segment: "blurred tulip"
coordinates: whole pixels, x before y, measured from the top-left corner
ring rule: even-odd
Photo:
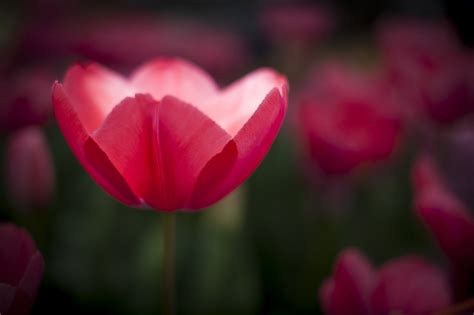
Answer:
[[[12,130],[32,125],[42,124],[50,117],[52,110],[50,95],[50,87],[53,80],[53,76],[50,71],[44,68],[35,68],[19,71],[13,75],[0,78],[3,82],[0,86],[0,91],[2,95],[2,99],[0,102],[0,127],[3,131],[8,130]]]
[[[474,165],[472,162],[474,159],[474,126],[471,121],[466,121],[466,124],[459,124],[449,132],[447,140],[449,141],[443,147],[443,149],[447,154],[443,156],[443,173],[445,176],[446,184],[458,198],[464,202],[469,209],[474,209],[474,195],[472,192],[472,178],[474,178]]]
[[[244,40],[235,33],[191,20],[157,20],[138,18],[121,18],[105,20],[101,19],[89,25],[78,49],[81,54],[91,59],[119,65],[135,66],[143,60],[149,59],[157,55],[177,56],[188,59],[198,64],[212,73],[221,75],[240,68],[248,61],[249,54]]]
[[[306,4],[288,3],[281,3],[265,7],[260,16],[260,23],[263,30],[268,39],[273,42],[285,46],[293,44],[300,45],[309,45],[317,43],[331,31],[334,26],[334,21],[331,12],[326,8],[319,6]]]
[[[62,20],[32,25],[26,33],[22,45],[22,51],[39,56],[51,56],[51,53],[62,56],[80,55],[114,67],[133,68],[143,61],[152,58],[158,55],[177,56],[189,59],[217,75],[225,75],[230,72],[238,70],[249,61],[249,53],[247,44],[243,38],[235,33],[193,20],[156,18],[145,15],[115,15],[95,18],[77,18],[70,20]]]
[[[385,264],[376,272],[368,260],[358,251],[354,249],[348,249],[341,253],[335,265],[333,276],[323,284],[320,293],[321,302],[326,315],[344,315],[348,314],[359,315],[383,315],[398,314],[411,315],[430,314],[437,310],[447,307],[451,301],[451,295],[447,280],[443,272],[420,257],[412,256],[407,256],[395,259]]]
[[[305,146],[310,156],[327,175],[342,175],[350,173],[356,167],[386,159],[391,155],[395,148],[401,132],[401,122],[399,116],[396,112],[388,93],[382,88],[378,88],[378,83],[363,74],[352,72],[340,65],[334,64],[327,64],[313,75],[307,87],[302,93],[299,103],[297,122]]]
[[[455,268],[466,268],[474,271],[474,219],[472,215],[466,207],[445,185],[433,161],[428,156],[423,156],[418,159],[413,169],[413,183],[415,194],[415,209],[422,220],[433,234],[442,249],[452,262]]]
[[[256,70],[225,89],[220,90],[209,75],[195,65],[179,59],[160,58],[143,65],[127,79],[97,64],[72,66],[67,73],[63,84],[57,83],[53,86],[53,104],[58,124],[69,145],[83,166],[101,187],[117,199],[130,206],[146,206],[165,211],[203,208],[221,199],[244,181],[258,165],[270,147],[282,123],[286,111],[287,79],[269,68]]]
[[[390,21],[380,25],[379,40],[391,80],[411,105],[427,112],[431,119],[441,124],[449,124],[470,113],[474,112],[474,87],[473,74],[474,58],[464,49],[451,28],[445,24],[431,22],[409,21]]]
[[[0,313],[3,315],[24,315],[28,314],[36,298],[37,293],[43,275],[44,263],[41,253],[37,250],[34,242],[28,232],[13,225],[4,223],[0,225]]]
[[[26,210],[35,209],[43,209],[49,205],[54,194],[55,182],[54,168],[51,155],[45,138],[41,130],[37,127],[29,127],[18,131],[11,135],[8,145],[6,163],[6,179],[8,194],[11,204],[20,209]]]

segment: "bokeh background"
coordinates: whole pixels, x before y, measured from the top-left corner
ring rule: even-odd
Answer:
[[[335,259],[341,250],[350,246],[360,248],[377,266],[400,255],[417,254],[444,268],[448,268],[447,259],[414,212],[410,174],[413,161],[423,148],[436,152],[448,181],[470,209],[474,209],[473,187],[474,125],[468,114],[447,125],[430,124],[425,128],[418,116],[401,119],[401,131],[393,150],[380,161],[365,164],[341,175],[325,174],[307,151],[305,134],[301,131],[298,111],[301,95],[316,88],[309,77],[330,60],[364,71],[384,73],[383,50],[380,44],[381,25],[390,18],[449,23],[466,53],[470,55],[474,39],[473,2],[468,0],[450,1],[423,0],[298,2],[294,1],[123,1],[32,0],[28,1],[5,1],[0,4],[0,57],[1,153],[4,165],[4,177],[0,191],[0,220],[25,227],[32,235],[45,259],[44,277],[32,314],[158,314],[160,309],[160,296],[162,245],[161,214],[153,211],[129,209],[111,198],[97,186],[80,166],[63,139],[51,113],[50,90],[53,80],[60,80],[69,65],[78,60],[95,60],[125,74],[146,60],[159,55],[183,56],[206,68],[223,87],[256,67],[270,66],[287,75],[290,82],[290,99],[287,119],[273,147],[259,168],[242,187],[217,205],[197,213],[179,213],[177,217],[177,260],[176,265],[178,314],[322,314],[318,291],[323,280],[331,275]],[[404,101],[397,101],[403,112],[412,105]],[[20,141],[16,149],[11,149],[12,141]]]

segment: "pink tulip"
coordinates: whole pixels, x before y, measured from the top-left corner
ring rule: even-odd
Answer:
[[[285,3],[281,4],[275,4],[264,8],[260,16],[260,24],[266,36],[273,42],[278,44],[287,45],[292,43],[300,45],[309,45],[313,43],[317,43],[331,31],[334,26],[334,22],[333,17],[330,11],[325,7],[306,4],[296,4]]]
[[[446,187],[432,159],[426,156],[421,156],[415,164],[413,171],[413,179],[415,194],[415,208],[418,215],[434,236],[442,249],[450,259],[456,268],[474,270],[474,219],[472,215],[465,205]]]
[[[45,138],[41,130],[37,127],[29,127],[18,131],[10,136],[7,150],[6,167],[6,180],[10,202],[19,209],[27,210],[32,209],[42,209],[46,207],[50,204],[54,191],[55,184],[54,169],[51,155]]]
[[[28,232],[11,224],[0,224],[0,313],[3,315],[25,315],[29,313],[30,309],[33,304],[36,297],[43,273],[44,263],[41,253],[37,250],[33,240]]]
[[[379,35],[382,50],[391,79],[401,93],[409,103],[408,106],[412,106],[424,111],[435,121],[441,124],[449,124],[468,114],[474,112],[474,84],[472,78],[473,58],[461,45],[452,29],[446,24],[430,22],[408,21],[390,21],[381,25]]]
[[[179,209],[199,209],[210,205],[222,198],[243,182],[259,164],[270,147],[282,123],[286,111],[287,97],[287,79],[271,69],[258,69],[223,90],[219,89],[210,76],[193,64],[179,59],[160,58],[139,67],[128,79],[97,64],[71,66],[67,73],[63,84],[55,83],[53,87],[53,105],[58,124],[68,144],[83,166],[100,186],[117,199],[130,206],[148,206],[157,210],[172,211]]]
[[[383,265],[379,270],[375,270],[369,261],[361,253],[354,249],[350,249],[342,252],[337,260],[332,277],[323,284],[320,293],[321,302],[326,315],[343,315],[347,314],[360,315],[383,315],[398,314],[411,315],[430,314],[446,307],[451,303],[451,294],[446,277],[443,272],[423,259],[415,256],[406,256],[391,261]]]
[[[33,68],[18,71],[14,74],[0,78],[3,82],[0,86],[0,91],[2,95],[0,102],[0,128],[3,130],[10,130],[43,123],[51,116],[52,109],[49,91],[51,83],[53,80],[51,72],[44,68]]]
[[[244,40],[237,34],[200,22],[188,20],[155,19],[129,16],[131,17],[112,17],[108,19],[99,19],[93,23],[88,23],[76,50],[83,56],[105,63],[129,66],[135,66],[143,60],[150,59],[157,55],[177,56],[191,60],[215,74],[221,75],[233,71],[246,64],[249,56],[248,48]]]
[[[343,175],[351,172],[357,167],[387,159],[395,149],[401,130],[401,123],[398,114],[393,110],[392,101],[384,90],[378,88],[377,83],[365,75],[351,71],[340,65],[334,64],[326,64],[313,75],[306,89],[302,94],[298,114],[298,128],[301,132],[303,142],[312,160],[328,175]]]

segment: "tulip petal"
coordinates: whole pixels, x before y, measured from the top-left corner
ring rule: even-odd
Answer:
[[[267,95],[273,88],[277,88],[279,92],[283,95],[287,87],[287,82],[285,78],[271,69],[261,68],[249,74],[232,84],[221,92],[218,96],[202,105],[198,104],[199,109],[215,121],[232,136],[235,136],[240,130],[255,113]]]
[[[222,151],[211,159],[205,166],[199,175],[188,206],[192,209],[199,209],[204,208],[213,202],[214,200],[208,201],[210,195],[212,198],[212,192],[219,186],[222,181],[222,178],[226,176],[232,169],[237,159],[238,153],[237,144],[233,141],[229,141]]]
[[[132,85],[138,90],[142,92],[151,94],[156,100],[160,100],[167,95],[172,95],[179,98],[184,102],[195,105],[202,104],[210,97],[215,96],[218,92],[218,87],[211,77],[205,72],[194,64],[180,59],[172,58],[158,58],[145,64],[139,68],[132,74],[131,79]]]
[[[243,182],[256,168],[260,163],[270,148],[281,126],[286,110],[286,87],[283,87],[283,97],[280,93],[280,91],[277,87],[270,91],[261,104],[252,116],[233,139],[237,147],[238,155],[235,164],[228,174],[222,174],[222,180],[212,189],[208,189],[208,195],[198,203],[203,207],[207,206],[219,200],[229,193]],[[228,155],[232,155],[229,151]]]
[[[10,224],[2,224],[0,227],[0,313],[5,314],[27,314],[36,297],[37,290],[38,290],[43,273],[43,259],[40,252],[36,250],[36,246],[33,240],[27,231]]]
[[[404,257],[392,261],[383,266],[380,270],[378,280],[371,299],[373,312],[374,315],[383,315],[392,312],[399,312],[406,315],[429,314],[448,306],[451,301],[451,297],[449,284],[445,276],[442,271],[418,257]]]
[[[145,201],[151,198],[154,193],[154,187],[156,186],[154,170],[156,169],[155,154],[153,147],[153,127],[155,116],[159,103],[148,95],[137,94],[134,98],[129,97],[125,99],[118,105],[113,110],[106,119],[101,127],[94,133],[93,137],[99,147],[103,150],[114,166],[127,182],[134,193]]]
[[[451,260],[459,267],[466,267],[474,265],[474,251],[466,250],[468,248],[474,248],[474,219],[464,204],[452,193],[447,189],[440,176],[433,161],[428,157],[420,157],[413,170],[413,180],[415,191],[415,206],[417,213],[422,220],[431,231],[442,249]]]
[[[131,190],[123,178],[117,171],[108,158],[92,138],[90,138],[79,117],[68,95],[61,84],[55,83],[53,87],[53,94],[52,99],[56,118],[59,126],[69,146],[81,164],[92,177],[104,190],[117,199],[127,205],[135,206],[141,203]]]
[[[221,152],[231,139],[228,133],[196,108],[171,96],[167,96],[162,99],[155,127],[158,160],[161,164],[161,170],[159,175],[162,179],[161,189],[166,191],[158,202],[160,209],[170,210],[188,207],[190,198],[199,176],[206,165],[211,159]]]
[[[90,134],[99,127],[110,112],[121,100],[128,96],[133,96],[135,92],[127,80],[116,73],[95,63],[86,65],[76,64],[69,69],[64,80],[64,88],[69,98],[72,107],[76,113],[78,119],[87,133]]]
[[[321,297],[322,303],[325,307],[327,313],[333,315],[345,315],[343,314],[365,315],[369,313],[369,298],[372,291],[375,278],[375,272],[369,261],[358,251],[353,249],[349,249],[341,253],[335,267],[333,278],[327,282],[331,286],[326,285],[321,292]]]

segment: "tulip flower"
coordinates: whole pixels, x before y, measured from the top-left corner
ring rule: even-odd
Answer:
[[[24,315],[28,314],[36,298],[43,274],[44,264],[43,258],[41,254],[36,248],[35,244],[28,232],[11,224],[0,224],[0,313],[3,315]]]
[[[434,237],[441,248],[449,259],[451,264],[451,274],[453,285],[457,299],[462,300],[472,295],[472,283],[474,280],[474,252],[470,249],[474,248],[474,218],[466,206],[448,187],[441,176],[435,163],[429,156],[421,156],[416,163],[413,169],[413,181],[415,200],[415,210],[420,218]]]
[[[44,135],[39,127],[29,127],[19,130],[10,136],[7,149],[6,166],[6,181],[8,192],[8,196],[12,205],[23,210],[42,209],[48,206],[54,193],[55,183],[54,168],[51,155]]]
[[[324,312],[328,315],[344,315],[348,314],[357,315],[382,315],[399,314],[410,315],[431,314],[435,311],[442,309],[449,305],[451,301],[451,294],[445,274],[438,268],[429,263],[422,258],[415,256],[406,256],[392,260],[386,263],[377,270],[372,265],[357,249],[347,249],[341,253],[335,265],[332,277],[324,282],[320,291],[320,297]]]
[[[33,68],[18,71],[11,75],[7,75],[3,78],[0,78],[3,81],[0,86],[0,91],[2,94],[2,99],[0,102],[0,128],[4,131],[13,130],[32,125],[42,124],[50,117],[52,110],[49,91],[52,80],[52,75],[49,70],[42,68]]]
[[[362,165],[371,164],[388,158],[394,150],[398,141],[401,130],[401,123],[398,114],[393,110],[392,101],[385,91],[377,88],[377,84],[366,76],[348,70],[341,65],[333,64],[326,64],[311,77],[307,87],[302,93],[299,103],[297,122],[303,144],[310,157],[322,170],[326,175],[345,175]]]
[[[283,4],[275,4],[264,8],[260,16],[260,24],[266,36],[273,42],[283,45],[287,45],[291,43],[298,45],[309,45],[313,43],[318,42],[332,30],[334,26],[334,20],[332,14],[328,9],[321,6],[317,6],[305,4],[291,4],[285,3]]]
[[[463,202],[456,197],[448,188],[443,181],[433,160],[427,156],[423,156],[418,159],[413,169],[413,182],[415,194],[415,210],[419,216],[437,240],[439,245],[457,269],[468,269],[474,271],[474,237],[474,218]]]
[[[184,60],[169,58],[159,58],[140,67],[127,78],[97,64],[74,65],[68,70],[63,83],[54,83],[52,97],[55,115],[60,128],[68,144],[85,169],[101,187],[118,200],[130,206],[144,206],[164,211],[174,211],[180,209],[201,209],[218,201],[238,186],[254,171],[269,149],[282,123],[285,114],[287,101],[287,79],[271,69],[258,69],[224,89],[219,89],[211,77],[198,67]]]
[[[440,124],[449,124],[454,122],[466,115],[474,112],[473,58],[461,44],[458,40],[453,30],[446,24],[430,22],[408,21],[390,21],[381,25],[379,35],[379,41],[388,70],[389,75],[394,84],[405,98],[409,105],[427,113],[430,118]]]

